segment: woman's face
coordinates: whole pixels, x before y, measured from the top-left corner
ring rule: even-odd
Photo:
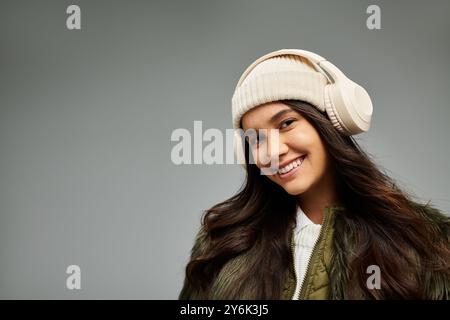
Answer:
[[[309,190],[315,190],[319,191],[327,189],[322,185],[331,182],[329,157],[317,131],[304,117],[281,102],[271,102],[252,109],[245,113],[242,119],[242,126],[244,131],[253,128],[258,132],[259,129],[267,129],[264,136],[259,140],[250,139],[249,143],[256,165],[260,168],[267,168],[271,165],[265,160],[278,158],[279,168],[276,174],[266,176],[282,187],[291,195],[300,195]],[[271,136],[272,129],[279,129],[278,149],[272,153],[271,139],[275,141]]]

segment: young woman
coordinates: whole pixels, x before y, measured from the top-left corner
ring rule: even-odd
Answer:
[[[449,244],[450,218],[428,203],[423,205],[398,188],[393,180],[379,169],[351,136],[368,130],[372,113],[372,104],[366,91],[348,78],[332,64],[316,54],[301,50],[285,49],[270,53],[258,59],[242,74],[233,97],[233,123],[235,128],[268,132],[277,130],[279,139],[271,141],[273,136],[260,134],[253,139],[247,137],[241,141],[245,147],[244,153],[238,144],[237,153],[245,156],[246,179],[240,191],[232,197],[206,211],[186,268],[186,278],[178,299],[450,299]],[[271,174],[261,174],[261,170],[269,166],[263,157],[279,161],[278,171]],[[276,140],[277,148],[268,147]]]

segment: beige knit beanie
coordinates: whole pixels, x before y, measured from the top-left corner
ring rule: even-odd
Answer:
[[[317,108],[322,112],[325,112],[324,91],[328,81],[324,75],[315,70],[313,64],[303,57],[296,55],[282,55],[273,57],[263,61],[255,66],[236,88],[232,98],[232,111],[233,125],[235,129],[241,128],[240,123],[242,116],[249,110],[262,104],[279,100],[290,99],[296,99],[308,102]]]

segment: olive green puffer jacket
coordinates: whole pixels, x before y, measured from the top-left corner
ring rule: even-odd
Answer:
[[[311,256],[300,294],[299,299],[346,299],[346,285],[349,274],[347,259],[352,245],[352,238],[348,233],[345,219],[339,219],[339,215],[344,214],[346,209],[341,204],[325,207],[324,218],[320,234]],[[212,284],[209,296],[205,296],[202,292],[193,288],[186,278],[182,289],[179,295],[178,299],[226,299],[222,294],[221,288],[239,278],[239,271],[248,258],[246,255],[251,254],[250,250],[231,259],[224,265]],[[429,271],[424,277],[423,285],[428,299],[450,299],[450,280],[448,276],[442,273]],[[450,217],[429,206],[413,203],[417,213],[424,217],[427,222],[431,223],[442,232],[444,240],[448,245],[450,241]],[[292,299],[296,285],[296,278],[293,264],[291,264],[282,294],[281,299]],[[197,235],[196,240],[191,252],[191,260],[201,254],[207,247],[204,231],[202,227]],[[250,299],[247,295],[243,292],[241,299]],[[293,238],[291,235],[291,247],[292,253]]]

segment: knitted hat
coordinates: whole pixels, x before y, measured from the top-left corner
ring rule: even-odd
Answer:
[[[325,76],[317,71],[315,69],[311,62],[301,56],[288,54],[273,57],[263,61],[255,66],[251,71],[240,83],[236,88],[232,98],[232,113],[233,125],[234,129],[241,128],[240,123],[242,117],[249,110],[265,103],[287,99],[296,99],[308,102],[317,108],[322,112],[325,112],[324,90],[327,84],[327,80]]]

